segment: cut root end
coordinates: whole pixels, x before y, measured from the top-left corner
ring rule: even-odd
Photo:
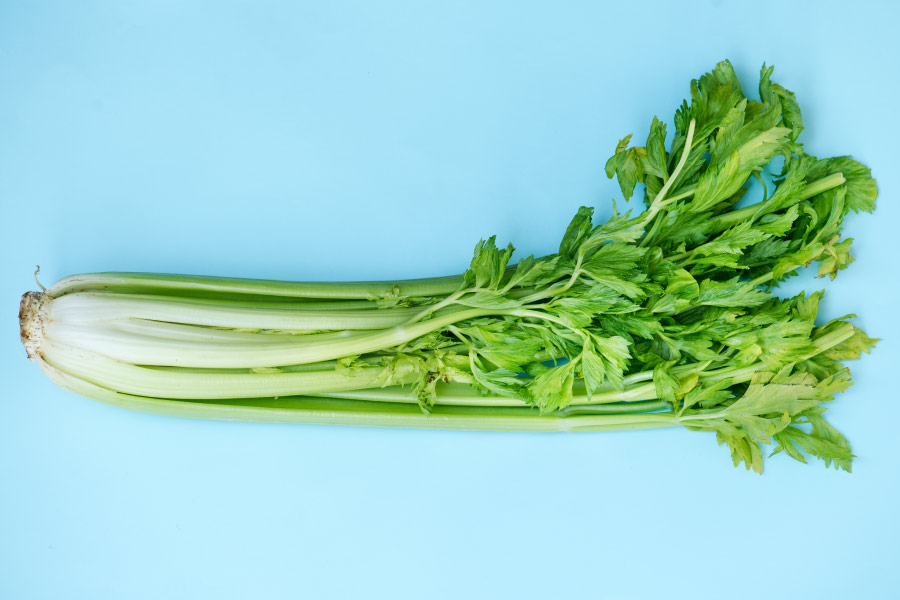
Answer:
[[[41,292],[30,291],[23,294],[20,304],[19,316],[20,328],[20,336],[29,358],[33,360],[37,360],[38,353],[43,335],[43,325],[46,314],[47,297]]]

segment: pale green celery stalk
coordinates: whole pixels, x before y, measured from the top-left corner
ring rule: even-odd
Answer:
[[[844,322],[833,330],[813,339],[812,343],[815,349],[801,358],[807,360],[824,352],[850,338],[855,334],[856,329],[850,322]],[[765,364],[755,363],[751,365],[742,367],[733,367],[718,369],[701,374],[701,379],[716,380],[738,377],[746,377],[749,381],[749,376],[765,367]]]
[[[78,292],[54,298],[47,309],[52,321],[80,323],[132,319],[139,319],[162,322],[243,329],[258,329],[288,331],[333,330],[376,330],[403,324],[422,311],[416,307],[379,309],[307,310],[303,304],[250,302],[112,293]],[[437,316],[463,310],[458,307],[449,307],[436,312]]]
[[[634,414],[655,412],[659,411],[670,411],[672,407],[671,403],[665,400],[655,399],[651,400],[632,402],[626,402],[592,405],[572,405],[564,409],[560,409],[557,413],[570,418],[574,416],[583,415],[591,415]],[[662,412],[658,414],[667,414]]]
[[[503,406],[524,406],[522,399],[493,395],[482,395],[468,386],[452,383],[437,385],[437,404],[446,405],[486,406],[494,407]],[[588,396],[582,385],[578,386],[573,397],[572,405],[596,405],[623,402],[633,403],[656,399],[656,392],[654,383],[649,383],[625,388],[621,390],[611,389]],[[391,386],[383,388],[364,388],[331,392],[325,391],[305,394],[312,396],[383,402],[417,403],[418,400],[413,390],[408,387]]]
[[[760,207],[758,203],[739,209],[728,211],[711,219],[709,230],[712,233],[720,232],[739,223],[757,216],[757,212]],[[802,193],[797,197],[794,203],[803,201],[830,189],[836,188],[843,184],[846,180],[841,173],[836,173],[810,183],[804,188]],[[779,207],[780,210],[788,207],[788,205]]]
[[[456,276],[390,281],[362,282],[293,282],[205,276],[111,272],[77,275],[64,278],[46,290],[53,298],[79,291],[110,291],[173,294],[181,290],[294,298],[369,300],[397,295],[412,297],[447,295],[457,290],[462,282],[461,276]]]
[[[379,367],[361,368],[343,371],[333,370],[328,371],[226,374],[206,373],[172,372],[139,366],[111,359],[105,356],[79,348],[67,346],[52,340],[45,340],[41,347],[41,354],[44,361],[56,368],[99,386],[135,395],[177,399],[222,399],[267,396],[301,395],[313,392],[339,391],[378,385],[378,378],[384,370]],[[397,383],[411,383],[415,378],[415,374],[405,380],[401,377]]]
[[[140,396],[118,392],[88,382],[66,373],[39,358],[38,362],[46,376],[58,386],[83,396],[112,405],[155,414],[227,420],[292,422],[312,424],[334,424],[397,427],[479,430],[548,432],[553,431],[595,431],[644,429],[677,426],[676,416],[672,412],[658,413],[559,416],[555,415],[541,415],[532,408],[437,407],[427,416],[417,406],[409,404],[370,403],[354,401],[298,397],[282,398],[255,398],[213,402],[196,402]]]
[[[749,219],[761,217],[764,213],[758,213],[763,203],[756,203],[740,209],[731,210],[710,219],[707,228],[710,233],[718,233]],[[791,205],[810,198],[827,190],[836,188],[843,184],[846,180],[841,173],[836,173],[810,183],[806,186],[801,194],[791,204],[779,206],[777,210],[783,210]],[[686,266],[692,258],[693,251],[687,251],[668,256],[667,260],[678,263],[682,266]],[[773,277],[771,273],[751,281],[755,285],[761,285]]]
[[[482,395],[468,385],[455,383],[438,383],[436,391],[440,405],[455,405],[497,407],[520,407],[524,405],[523,401],[516,398],[492,395]],[[365,388],[344,391],[339,393],[325,392],[319,392],[307,394],[311,396],[384,403],[403,403],[418,404],[418,397],[411,387],[389,386],[387,387]]]
[[[140,365],[143,367],[165,372],[180,373],[217,374],[226,374],[230,373],[239,374],[275,372],[300,372],[331,371],[336,369],[338,365],[338,361],[325,361],[323,362],[287,366],[270,369],[212,369],[188,367],[158,366],[154,366]],[[380,362],[372,361],[367,362],[366,366],[380,366]]]
[[[318,362],[377,351],[403,344],[459,321],[490,315],[516,314],[515,309],[467,309],[435,317],[429,320],[405,326],[398,326],[382,330],[358,332],[346,331],[296,336],[296,341],[271,342],[265,334],[259,335],[259,342],[246,341],[230,344],[211,344],[199,341],[142,335],[120,330],[106,323],[90,323],[86,325],[50,320],[44,322],[41,337],[72,347],[93,351],[128,363],[146,365],[163,365],[214,368],[260,368]]]

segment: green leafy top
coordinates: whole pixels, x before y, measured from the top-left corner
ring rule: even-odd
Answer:
[[[677,109],[670,143],[666,124],[654,116],[645,146],[632,146],[630,134],[621,140],[606,165],[607,176],[616,178],[627,201],[643,183],[645,209],[637,216],[617,214],[604,223],[593,223],[593,208],[581,207],[565,232],[556,254],[538,258],[528,256],[512,266],[513,245],[500,250],[494,237],[479,242],[459,290],[422,311],[421,321],[454,304],[494,311],[491,315],[455,324],[438,333],[438,339],[457,345],[435,354],[440,341],[421,345],[392,367],[393,383],[415,371],[420,402],[426,411],[435,398],[435,382],[443,378],[470,381],[483,393],[519,399],[545,413],[568,409],[577,397],[587,404],[656,397],[669,403],[679,422],[692,429],[711,430],[730,448],[735,462],[761,471],[763,443],[776,442],[776,450],[803,461],[803,451],[849,471],[852,456],[848,443],[823,419],[824,403],[849,385],[849,373],[838,361],[856,358],[876,343],[843,319],[818,328],[815,323],[821,292],[782,300],[772,297],[772,286],[816,261],[819,275],[833,277],[852,262],[850,239],[841,239],[843,219],[850,211],[872,212],[878,191],[869,169],[847,156],[819,159],[805,152],[798,138],[805,125],[795,95],[771,79],[773,68],[762,66],[758,100],[745,97],[731,64],[726,61],[690,84],[690,98]],[[763,196],[750,203],[746,193],[754,180],[763,181]],[[771,184],[767,182],[776,159],[784,162]]]

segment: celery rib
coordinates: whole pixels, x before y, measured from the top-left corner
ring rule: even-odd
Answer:
[[[403,324],[420,312],[419,308],[360,309],[308,310],[303,303],[297,304],[202,300],[161,296],[76,292],[56,298],[51,305],[50,319],[57,321],[74,321],[80,323],[99,320],[106,321],[118,319],[141,319],[165,322],[240,329],[293,330],[376,330]],[[464,307],[449,307],[439,311],[439,315],[459,312]]]
[[[376,367],[341,371],[333,370],[329,371],[261,373],[204,373],[168,372],[114,360],[102,355],[82,349],[68,347],[57,342],[48,342],[41,348],[44,360],[59,370],[64,371],[99,386],[141,396],[153,396],[172,399],[222,399],[258,396],[275,396],[298,395],[316,392],[349,390],[374,386],[384,369]]]
[[[631,430],[678,426],[674,413],[655,413],[564,416],[539,414],[536,409],[499,407],[495,408],[438,407],[430,414],[425,414],[415,405],[382,403],[374,404],[356,401],[312,398],[307,397],[239,399],[229,402],[196,402],[141,396],[119,392],[96,385],[60,370],[42,360],[38,362],[47,377],[57,385],[83,396],[115,406],[161,415],[229,420],[283,422],[411,428],[540,432]]]
[[[172,340],[136,335],[104,325],[81,325],[52,321],[46,327],[47,336],[75,347],[81,347],[131,364],[223,368],[246,368],[273,367],[324,361],[386,349],[412,340],[457,322],[488,315],[505,314],[510,311],[485,309],[467,309],[406,326],[399,326],[371,332],[345,332],[299,336],[296,341],[273,343],[266,340],[264,335],[257,343],[250,342],[239,344],[210,344],[185,340]]]
[[[459,276],[452,276],[392,281],[360,282],[296,282],[208,276],[119,272],[108,272],[69,276],[59,281],[48,289],[48,294],[54,298],[79,291],[114,291],[170,293],[180,290],[200,291],[221,294],[240,294],[294,298],[370,300],[398,294],[411,297],[434,296],[446,295],[458,289],[463,279]]]

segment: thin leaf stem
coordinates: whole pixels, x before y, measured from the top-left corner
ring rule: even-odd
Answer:
[[[686,134],[684,148],[681,156],[669,179],[665,183],[653,200],[647,215],[641,223],[641,227],[646,227],[659,211],[664,207],[663,203],[669,190],[684,166],[692,148],[692,142],[696,123],[694,119],[691,119]]]

